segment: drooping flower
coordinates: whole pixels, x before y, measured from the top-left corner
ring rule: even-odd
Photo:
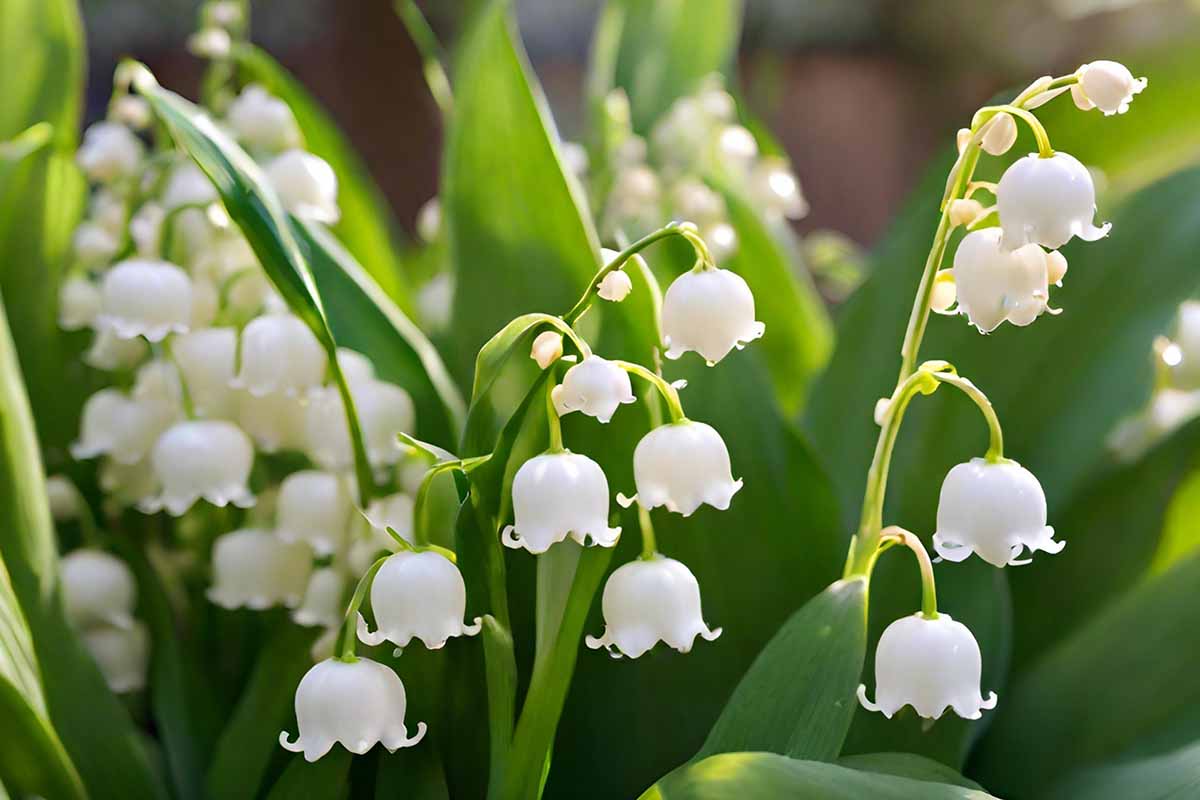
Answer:
[[[1043,158],[1034,153],[1017,160],[1005,171],[996,189],[996,202],[1003,236],[1002,243],[1006,249],[1015,250],[1032,242],[1051,250],[1057,249],[1075,237],[1092,242],[1107,235],[1112,226],[1109,222],[1097,227],[1092,221],[1096,212],[1094,183],[1088,169],[1071,155],[1059,152],[1048,158]]]
[[[234,415],[236,398],[230,384],[234,376],[237,345],[237,331],[230,327],[196,329],[172,339],[171,353],[182,374],[196,414],[208,418],[228,418]]]
[[[276,534],[286,542],[302,541],[310,545],[318,557],[338,552],[345,541],[352,504],[351,499],[343,482],[336,474],[313,470],[302,470],[288,475],[280,485],[277,501]]]
[[[399,386],[379,380],[369,380],[352,384],[350,389],[370,463],[377,468],[396,463],[405,452],[396,435],[413,430],[415,412],[411,397]],[[353,449],[340,392],[335,386],[325,386],[310,392],[305,412],[306,450],[314,462],[326,469],[335,470],[349,469],[353,464]]]
[[[607,547],[614,545],[621,529],[608,527],[609,491],[607,479],[599,465],[587,456],[566,452],[540,454],[522,464],[513,479],[512,492],[514,524],[506,527],[502,533],[502,541],[507,547],[523,548],[535,554],[544,552],[552,545],[565,539],[569,536],[582,545],[589,541]]]
[[[130,369],[144,358],[149,348],[147,342],[140,337],[128,339],[118,337],[113,331],[106,329],[98,329],[88,350],[83,357],[84,362],[95,369],[112,371]]]
[[[343,615],[343,596],[346,585],[345,575],[334,567],[323,567],[312,572],[301,603],[292,613],[292,619],[299,625],[311,627],[315,626],[334,627],[341,622]]]
[[[539,334],[532,343],[530,356],[541,369],[545,369],[560,358],[563,354],[563,335],[556,330],[547,330]]]
[[[141,140],[127,127],[118,123],[102,121],[90,126],[84,133],[82,143],[76,155],[76,162],[91,181],[105,183],[133,175],[140,166],[145,148]]]
[[[245,388],[251,395],[260,396],[272,393],[296,394],[320,385],[325,378],[326,364],[325,352],[310,329],[298,318],[289,314],[269,314],[252,319],[242,331],[240,369],[231,385],[236,388]]]
[[[101,292],[94,282],[84,277],[75,276],[65,280],[59,289],[58,308],[58,324],[62,329],[72,331],[91,326],[100,312],[102,304]]]
[[[868,701],[865,683],[858,687],[858,699],[868,711],[878,711],[890,718],[905,705],[911,705],[920,717],[938,720],[948,707],[964,719],[979,719],[983,710],[994,708],[997,697],[992,691],[985,700],[980,690],[982,660],[979,646],[968,628],[943,613],[931,619],[919,613],[892,622],[880,637],[875,657],[876,702]]]
[[[707,269],[684,273],[671,284],[664,297],[662,305],[662,330],[667,358],[676,359],[686,352],[693,351],[701,355],[710,366],[716,364],[732,350],[762,336],[766,325],[755,320],[754,298],[746,282],[738,274],[722,269]]]
[[[146,676],[149,660],[149,637],[144,624],[135,621],[127,628],[104,626],[84,630],[81,634],[82,642],[95,662],[111,691],[120,694],[141,690],[146,684]]]
[[[258,448],[270,454],[282,450],[303,450],[306,444],[304,419],[306,406],[301,396],[278,393],[256,396],[246,391],[238,391],[235,398],[235,417],[239,425],[254,441]]]
[[[705,423],[685,420],[655,428],[640,440],[634,451],[634,475],[637,492],[634,498],[617,498],[625,505],[631,504],[635,500],[647,510],[663,505],[670,511],[689,516],[703,503],[720,510],[727,510],[732,498],[742,487],[742,480],[733,480],[729,453],[723,440],[717,431]]]
[[[100,313],[96,317],[96,326],[110,330],[121,338],[143,337],[152,342],[160,341],[170,333],[187,332],[190,323],[192,300],[192,283],[186,272],[169,262],[143,259],[130,259],[117,264],[104,275],[101,288],[102,300]]]
[[[955,253],[952,272],[959,310],[983,333],[989,333],[1006,320],[1017,326],[1029,325],[1047,310],[1049,295],[1047,254],[1037,244],[1029,244],[1014,250],[1005,250],[1001,244],[1001,228],[986,228],[968,233],[961,241]]]
[[[65,610],[68,620],[78,630],[104,625],[127,629],[134,624],[133,613],[136,602],[136,584],[132,571],[121,559],[101,550],[90,548],[80,548],[63,557],[60,563],[60,572]]]
[[[213,583],[206,594],[209,600],[226,609],[247,608],[258,610],[280,605],[292,608],[300,604],[307,587],[312,567],[311,553],[306,544],[285,542],[268,531],[255,529],[240,529],[220,536],[215,542],[212,555]]]
[[[253,444],[242,430],[230,422],[215,420],[189,420],[174,424],[160,436],[151,453],[152,465],[162,487],[160,495],[140,503],[140,508],[149,514],[164,509],[174,516],[181,516],[198,500],[203,499],[220,508],[230,504],[243,508],[252,506],[255,500],[247,485],[254,458]]]
[[[599,284],[597,293],[600,298],[612,302],[622,302],[631,292],[633,287],[630,277],[622,270],[615,270],[606,275]]]
[[[682,562],[659,555],[649,559],[640,559],[621,566],[607,580],[602,597],[602,609],[605,622],[605,633],[599,638],[588,636],[585,641],[588,647],[594,649],[605,647],[616,657],[638,658],[660,641],[683,653],[689,652],[697,635],[711,642],[720,636],[721,628],[711,630],[703,620],[699,587],[694,575]]]
[[[620,405],[636,402],[628,373],[616,364],[599,356],[591,355],[566,371],[561,383],[552,390],[552,399],[560,417],[577,410],[603,423],[607,423]]]
[[[246,146],[271,151],[283,150],[300,146],[301,134],[295,117],[288,104],[272,95],[258,84],[250,84],[230,103],[227,113],[227,120],[236,137]]]
[[[100,389],[88,399],[83,406],[80,439],[71,445],[71,454],[78,459],[86,459],[107,454],[121,464],[133,464],[141,461],[154,445],[158,437],[176,418],[174,407],[159,402],[130,398],[117,389]]]
[[[1100,60],[1083,65],[1077,70],[1078,82],[1071,87],[1072,97],[1077,107],[1085,111],[1098,107],[1106,116],[1126,113],[1134,96],[1146,88],[1147,81],[1145,77],[1135,79],[1128,68],[1116,61]]]
[[[943,559],[956,562],[964,560],[973,552],[996,567],[1029,563],[1019,558],[1022,550],[1059,553],[1066,543],[1053,540],[1053,527],[1047,526],[1047,507],[1044,493],[1035,476],[1016,462],[1005,460],[996,462],[975,458],[951,468],[942,485],[937,514],[937,531],[933,537],[934,548]]]
[[[477,617],[473,624],[465,624],[466,598],[465,584],[457,566],[440,553],[431,550],[419,552],[403,551],[388,557],[374,578],[371,589],[371,606],[377,625],[376,632],[370,632],[363,618],[359,617],[358,636],[363,643],[373,646],[389,641],[402,649],[414,638],[420,639],[427,649],[440,649],[450,637],[476,635],[481,629],[481,620]]]
[[[340,216],[337,200],[338,183],[336,175],[328,163],[319,157],[299,149],[294,148],[285,151],[266,164],[265,173],[287,210],[302,218],[328,224],[336,223]]]
[[[307,762],[317,761],[337,742],[354,754],[364,754],[379,742],[390,752],[417,744],[426,734],[425,722],[418,723],[415,735],[410,738],[404,720],[407,704],[405,687],[394,671],[377,662],[361,657],[349,662],[330,658],[311,667],[298,686],[294,700],[299,735],[291,742],[286,731],[280,733],[280,745],[292,752],[302,752]]]

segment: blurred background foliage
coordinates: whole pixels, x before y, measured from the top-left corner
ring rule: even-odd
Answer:
[[[787,153],[812,209],[797,225],[804,249],[742,215],[737,263],[766,307],[772,292],[802,298],[813,277],[837,326],[834,336],[818,303],[794,326],[710,371],[691,363],[668,366],[669,377],[688,377],[688,413],[722,430],[746,487],[729,513],[661,523],[663,549],[693,567],[704,591],[706,615],[727,632],[712,646],[615,665],[599,653],[580,652],[560,727],[547,797],[631,797],[695,753],[720,753],[751,742],[807,762],[725,756],[706,778],[684,769],[658,787],[663,798],[694,797],[698,782],[758,774],[761,787],[841,787],[816,797],[935,796],[876,773],[951,785],[964,772],[1000,797],[1154,797],[1200,774],[1197,653],[1197,427],[1186,427],[1132,463],[1117,463],[1104,447],[1112,427],[1145,404],[1152,388],[1151,342],[1200,284],[1200,109],[1200,19],[1195,3],[1158,0],[891,1],[683,0],[624,4],[633,20],[611,54],[611,75],[600,76],[592,41],[601,3],[515,0],[522,49],[489,3],[422,3],[450,58],[456,115],[450,124],[426,88],[420,55],[387,1],[262,0],[254,4],[253,39],[299,82],[253,53],[240,66],[292,102],[312,148],[338,168],[346,218],[336,232],[392,301],[366,300],[331,267],[328,306],[335,334],[376,355],[398,331],[394,309],[410,312],[434,254],[413,250],[420,207],[440,192],[459,286],[453,327],[434,338],[461,390],[470,392],[474,353],[492,332],[521,310],[564,311],[596,265],[598,236],[564,173],[549,120],[567,140],[588,139],[589,99],[611,82],[629,91],[635,127],[643,131],[694,81],[722,69],[763,147]],[[1065,552],[1017,570],[995,571],[974,561],[937,570],[944,609],[974,630],[985,655],[984,686],[999,691],[1000,708],[977,724],[947,718],[928,728],[910,713],[890,722],[851,708],[809,709],[806,697],[771,692],[794,676],[849,675],[886,623],[916,607],[917,579],[903,558],[884,559],[875,575],[866,634],[860,598],[795,616],[747,681],[745,703],[779,700],[784,728],[751,735],[736,714],[716,721],[743,673],[787,618],[837,576],[876,433],[869,411],[894,380],[899,341],[931,233],[955,132],[987,98],[1099,57],[1120,59],[1151,82],[1128,116],[1081,115],[1062,99],[1041,114],[1056,146],[1099,170],[1101,216],[1116,223],[1108,242],[1065,249],[1072,269],[1054,300],[1065,314],[982,338],[961,320],[933,319],[924,355],[949,359],[987,391],[1005,424],[1010,454],[1041,477]],[[95,795],[161,797],[163,770],[181,797],[206,784],[219,797],[270,796],[344,797],[347,776],[380,796],[412,782],[469,796],[487,762],[477,735],[438,742],[435,755],[291,762],[260,734],[284,725],[309,640],[282,620],[238,621],[156,654],[153,711],[166,761],[153,757],[65,629],[52,592],[53,540],[44,511],[6,502],[0,538],[13,590],[36,637],[6,642],[3,678],[38,700],[17,706],[45,733],[27,751],[46,764],[68,752],[78,770],[21,776],[28,786],[68,796],[81,782]],[[116,60],[133,53],[168,87],[194,97],[202,65],[180,46],[195,24],[195,3],[172,0],[81,0],[83,29],[55,3],[23,5],[44,16],[0,18],[0,141],[44,118],[55,126],[0,154],[0,284],[46,462],[59,469],[88,376],[67,371],[84,343],[55,329],[53,276],[84,193],[70,162],[77,124],[102,117]],[[944,471],[978,451],[986,433],[968,403],[942,392],[913,406],[900,440],[889,490],[888,521],[929,532]],[[212,682],[233,723],[218,737],[186,674],[186,649],[272,630],[274,639]],[[630,413],[603,433],[569,418],[566,438],[602,461],[615,491],[632,485],[627,452],[647,422]],[[473,672],[437,680],[442,661],[405,659],[415,709],[467,724],[453,681],[481,681]],[[598,321],[601,352],[649,360],[653,336],[633,298]],[[6,377],[4,484],[38,454],[10,372]],[[534,658],[533,563],[508,556],[522,674]],[[157,641],[173,641],[170,609],[148,568],[138,574]],[[840,619],[838,646],[807,652],[812,631]],[[451,401],[427,434],[446,446],[458,410]],[[475,420],[510,410],[520,398],[498,388]],[[397,379],[429,369],[418,348],[391,366]],[[786,720],[819,721],[831,738],[793,736]],[[649,260],[661,281],[681,268],[670,249]],[[82,30],[88,48],[85,104],[75,105],[79,74]],[[45,37],[45,51],[16,46],[28,35]],[[890,761],[879,755],[903,751],[934,759]],[[10,609],[8,579],[0,572],[0,608]],[[520,153],[520,170],[490,168]],[[27,665],[38,661],[43,698]],[[611,563],[633,557],[628,541]]]

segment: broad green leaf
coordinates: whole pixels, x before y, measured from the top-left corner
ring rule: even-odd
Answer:
[[[725,190],[724,195],[729,213],[729,221],[737,233],[738,248],[723,266],[744,277],[754,291],[757,318],[765,323],[767,333],[753,345],[755,355],[765,362],[785,414],[792,417],[802,407],[813,379],[826,363],[833,349],[832,325],[824,304],[799,258],[799,249],[791,229],[781,224],[773,227],[760,218],[749,204],[734,192]]]
[[[625,15],[622,38],[615,69],[616,86],[625,90],[630,99],[634,128],[644,134],[657,118],[678,98],[694,90],[698,81],[712,73],[726,70],[734,58],[741,30],[742,1],[736,0],[661,0],[652,4],[633,0],[609,0],[624,7]]]
[[[964,777],[952,769],[937,761],[910,753],[897,752],[845,756],[837,760],[838,765],[862,771],[890,775],[935,783],[951,784],[970,789],[983,790],[980,785]]]
[[[293,759],[278,781],[274,783],[270,791],[266,796],[267,800],[341,800],[349,796],[350,789],[349,776],[353,755],[339,745],[332,750],[318,761],[309,762],[301,758]]]
[[[777,798],[802,798],[806,800],[940,800],[986,800],[992,795],[971,788],[862,771],[827,763],[793,759],[770,753],[739,752],[722,754],[682,767],[661,780],[642,795],[642,800],[722,800],[735,797],[741,800],[773,800]]]
[[[393,800],[400,797],[410,800],[451,800],[442,764],[433,747],[404,748],[380,758],[375,785],[374,800]]]
[[[795,613],[765,647],[734,692],[697,756],[702,758],[722,752],[767,751],[809,760],[831,761],[839,754],[857,703],[854,696],[866,648],[867,602],[867,580],[859,578],[835,583]]]
[[[75,0],[4,0],[0,5],[0,95],[4,100],[0,107],[0,141],[10,139],[35,122],[46,121],[54,126],[55,147],[69,150],[74,147],[80,119],[86,56],[82,26]]]
[[[310,649],[317,632],[289,624],[280,629],[264,647],[234,711],[219,739],[207,777],[207,788],[210,797],[226,800],[252,800],[256,798],[273,757],[283,752],[279,745],[279,732],[293,724],[293,703],[296,686],[312,664]]]
[[[1200,514],[1200,472],[1193,471],[1180,481],[1166,509],[1164,528],[1150,567],[1151,571],[1157,573],[1165,571],[1178,562],[1192,555],[1200,545],[1200,530],[1194,522]]]
[[[379,377],[404,387],[415,402],[417,435],[432,441],[453,445],[463,424],[463,400],[435,349],[415,325],[380,288],[336,238],[319,225],[292,219],[293,226],[310,267],[334,336],[339,344],[370,356]]]
[[[149,103],[156,116],[165,124],[175,142],[190,156],[212,181],[228,213],[248,241],[275,287],[295,315],[309,327],[326,352],[329,370],[342,397],[353,449],[359,497],[365,507],[375,483],[364,445],[361,430],[350,392],[335,355],[337,347],[318,287],[278,197],[252,159],[215,125],[206,112],[178,95],[161,87],[145,66],[125,61],[121,66],[129,70],[136,89]]]
[[[1161,756],[1135,761],[1095,767],[1074,773],[1037,796],[1061,800],[1184,800],[1195,796],[1200,786],[1200,743],[1194,743]]]
[[[556,145],[558,137],[545,102],[518,41],[504,0],[494,0],[478,15],[460,43],[456,59],[455,112],[449,123],[444,166],[442,200],[450,253],[456,277],[451,365],[458,376],[466,380],[478,349],[513,316],[530,311],[551,311],[569,308],[598,267],[598,243],[592,227],[587,223],[581,189],[565,174]]]
[[[1200,616],[1194,593],[1200,580],[1200,557],[1194,556],[1161,575],[1150,578],[1115,601],[1053,649],[1000,698],[993,723],[976,751],[970,773],[1004,796],[1031,797],[1039,787],[1075,768],[1096,764],[1124,752],[1142,738],[1179,720],[1197,721],[1193,709],[1200,700],[1200,676],[1195,667],[1200,654],[1200,642],[1195,635]],[[1200,731],[1194,723],[1190,731],[1180,729],[1174,747],[1195,740]],[[1042,609],[1042,613],[1054,614],[1052,607]]]
[[[338,202],[342,216],[332,230],[338,239],[389,297],[406,310],[411,310],[398,229],[387,201],[367,168],[329,114],[301,84],[267,53],[248,43],[235,47],[234,56],[244,80],[262,85],[270,92],[288,103],[304,136],[306,149],[327,161],[338,177]]]

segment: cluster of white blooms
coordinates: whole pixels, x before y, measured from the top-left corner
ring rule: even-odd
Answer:
[[[149,152],[131,121],[141,100],[126,95],[114,103],[111,118],[88,128],[76,160],[94,186],[88,214],[75,233],[74,263],[60,293],[59,323],[68,330],[92,329],[93,340],[85,362],[107,374],[107,386],[87,399],[72,454],[79,459],[100,459],[98,474],[109,512],[132,506],[146,513],[188,514],[198,503],[252,510],[231,517],[245,527],[221,532],[212,549],[211,601],[225,608],[287,606],[298,624],[335,628],[342,622],[346,590],[379,551],[398,549],[385,527],[411,540],[413,466],[420,467],[398,443],[397,434],[414,430],[414,406],[404,388],[377,378],[371,359],[345,348],[336,353],[362,426],[370,464],[388,494],[361,514],[356,510],[353,449],[340,392],[333,383],[325,351],[307,325],[288,311],[241,232],[230,222],[209,179],[179,152]],[[258,162],[288,211],[324,224],[338,220],[337,181],[328,163],[303,149],[302,134],[288,105],[254,84],[231,100],[218,123]],[[84,631],[104,669],[125,668],[112,684],[135,688],[134,665],[145,661],[146,631],[133,624]],[[84,589],[83,577],[67,586],[68,596]]]
[[[613,136],[608,157],[612,174],[601,226],[607,235],[620,231],[634,238],[649,232],[665,218],[694,220],[717,260],[726,258],[737,249],[737,233],[729,223],[726,199],[715,186],[734,191],[769,220],[801,219],[809,210],[798,181],[787,160],[779,156],[762,154],[754,134],[739,122],[736,100],[724,89],[722,77],[714,75],[704,79],[694,93],[679,98],[651,129],[645,139],[631,129],[627,97],[618,89],[607,98],[605,106]],[[581,146],[567,143],[567,164],[582,178],[588,175],[587,155]]]
[[[1095,187],[1087,168],[1071,155],[1051,150],[1046,133],[1029,111],[1068,89],[1079,109],[1100,108],[1106,115],[1125,112],[1133,96],[1145,88],[1146,79],[1134,80],[1128,69],[1114,62],[1100,61],[1085,65],[1067,79],[1040,78],[1011,105],[982,110],[970,129],[959,131],[959,160],[952,172],[931,263],[936,270],[948,230],[964,226],[950,269],[931,274],[921,290],[932,311],[963,314],[983,334],[1006,322],[1025,327],[1049,310],[1049,285],[1060,285],[1068,266],[1058,249],[1075,238],[1091,242],[1108,235],[1110,224],[1095,225]],[[1041,485],[1031,472],[1001,455],[998,423],[986,398],[965,378],[938,373],[943,361],[929,375],[936,381],[950,381],[976,400],[992,428],[993,444],[987,456],[952,467],[941,487],[933,545],[940,559],[957,563],[974,554],[996,567],[1026,564],[1034,552],[1058,553],[1064,546],[1047,523],[1047,502]],[[931,567],[925,577],[928,604],[923,612],[893,622],[882,634],[876,654],[876,702],[868,701],[865,685],[858,687],[862,706],[889,716],[909,704],[920,716],[936,719],[948,708],[971,720],[996,704],[994,692],[985,699],[980,691],[981,657],[978,644],[967,627],[936,611]],[[1200,412],[1197,395],[1171,388],[1161,391],[1149,411],[1117,432],[1118,447],[1140,448],[1155,429],[1174,426]],[[992,155],[1002,155],[1016,143],[1018,119],[1032,126],[1040,148],[1010,165],[997,184],[960,182],[961,171],[976,147]],[[1200,305],[1182,310],[1177,343],[1159,349],[1164,362],[1183,379],[1200,361]],[[876,405],[876,422],[888,426],[902,409],[893,395]],[[970,195],[979,188],[995,194],[995,205],[987,209]],[[906,532],[901,540],[928,562],[919,540]],[[1195,347],[1190,364],[1183,354],[1186,347]]]

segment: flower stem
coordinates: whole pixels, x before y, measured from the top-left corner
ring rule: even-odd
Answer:
[[[989,448],[985,456],[988,461],[993,463],[1003,460],[1003,435],[1000,423],[992,405],[984,393],[969,379],[953,374],[945,372],[930,373],[940,382],[951,385],[963,392],[975,403],[983,415],[989,428]]]
[[[413,514],[413,537],[417,550],[431,549],[429,530],[426,511],[428,494],[432,486],[433,480],[440,474],[454,470],[463,470],[462,461],[445,461],[434,464],[427,470],[420,484],[414,501]]]
[[[174,355],[171,345],[171,336],[163,338],[161,345],[162,356],[172,367],[176,373],[180,390],[180,402],[186,418],[191,421],[197,419],[191,394],[183,371]]]
[[[922,615],[927,619],[934,619],[938,617],[935,580],[931,561],[928,554],[919,537],[900,527],[893,525],[881,530],[881,543],[894,542],[908,547],[913,553],[918,563],[921,575],[922,587]]]
[[[357,660],[355,655],[357,639],[356,631],[357,623],[357,615],[376,574],[391,555],[378,558],[360,579],[345,613],[343,622],[334,645],[334,652],[340,660],[350,662]]]
[[[545,392],[545,404],[547,417],[549,441],[548,452],[553,453],[561,453],[565,451],[562,434],[560,417],[553,401],[553,390],[557,384],[552,379],[546,381]]]
[[[640,504],[638,504],[638,516],[642,542],[642,549],[640,558],[644,560],[650,560],[657,556],[658,552],[657,547],[656,537],[649,510]]]
[[[639,364],[614,359],[613,363],[629,373],[644,379],[654,386],[666,402],[672,423],[676,423],[686,421],[677,389],[659,375]]]

